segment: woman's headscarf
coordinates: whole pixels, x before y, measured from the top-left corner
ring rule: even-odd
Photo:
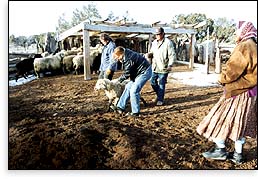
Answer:
[[[253,25],[251,22],[247,22],[241,21],[240,20],[237,32],[238,40],[238,42],[254,37],[255,38],[257,38],[257,30]]]

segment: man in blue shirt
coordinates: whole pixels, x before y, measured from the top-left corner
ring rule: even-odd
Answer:
[[[110,80],[112,80],[115,70],[116,72],[117,67],[117,63],[112,57],[113,52],[116,47],[116,46],[112,39],[106,33],[102,33],[100,36],[100,40],[104,47],[102,51],[101,60],[101,64],[99,70],[100,71],[99,76],[98,78],[101,79],[106,78]]]

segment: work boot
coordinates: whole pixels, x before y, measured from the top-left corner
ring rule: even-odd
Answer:
[[[133,117],[139,117],[140,115],[140,113],[135,113],[129,112],[124,116],[126,116],[130,117],[128,116]]]
[[[229,159],[235,163],[236,164],[242,164],[243,162],[243,160],[242,153],[233,152],[235,153],[231,152],[229,156]]]
[[[206,152],[202,153],[203,156],[208,159],[221,160],[226,160],[227,158],[227,153],[225,148],[221,148],[215,147],[210,150]]]

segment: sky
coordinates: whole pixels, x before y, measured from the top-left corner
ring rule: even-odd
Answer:
[[[9,1],[9,35],[13,34],[16,36],[25,35],[23,36],[36,35],[48,32],[54,32],[56,28],[59,17],[65,12],[68,22],[72,15],[72,13],[76,8],[81,9],[83,5],[87,5],[91,2],[95,5],[103,19],[107,18],[108,14],[112,11],[115,16],[123,16],[127,10],[129,12],[129,16],[139,23],[148,24],[158,21],[169,23],[175,15],[182,14],[199,13],[206,14],[206,17],[214,19],[221,17],[225,17],[229,20],[234,19],[235,21],[246,20],[253,22],[257,28],[257,1],[234,1],[233,3],[230,1],[170,1],[117,1],[64,1],[60,2],[56,1]]]

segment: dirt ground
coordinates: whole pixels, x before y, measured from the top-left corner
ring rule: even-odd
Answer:
[[[196,128],[199,123],[217,101],[222,93],[222,87],[194,87],[178,83],[174,78],[168,80],[164,106],[155,106],[152,101],[155,97],[149,82],[143,87],[142,96],[148,103],[147,107],[141,104],[141,116],[137,118],[127,117],[107,111],[107,98],[103,92],[98,93],[93,90],[98,75],[93,75],[91,80],[84,80],[84,75],[67,75],[47,77],[32,81],[26,84],[9,88],[8,121],[9,126],[8,169],[135,169],[257,169],[257,139],[248,139],[244,149],[245,162],[240,165],[236,165],[229,160],[223,161],[208,160],[201,156],[202,152],[209,150],[214,144],[196,133]],[[231,141],[227,141],[227,148],[230,152],[234,149],[234,145]],[[173,71],[186,70],[185,66],[176,66]],[[122,72],[116,72],[115,77],[119,76]],[[130,112],[130,104],[126,110]]]

